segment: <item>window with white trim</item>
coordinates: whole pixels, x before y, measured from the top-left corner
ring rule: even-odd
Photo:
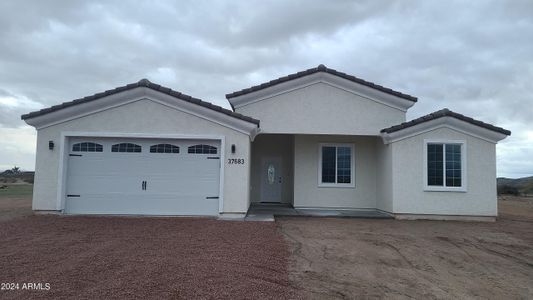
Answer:
[[[465,143],[462,141],[426,141],[425,145],[426,165],[425,163],[426,189],[429,190],[465,190],[466,185],[465,170]]]
[[[353,150],[354,149],[352,144],[320,144],[319,151],[319,186],[348,187],[355,187],[354,169],[355,169]]]

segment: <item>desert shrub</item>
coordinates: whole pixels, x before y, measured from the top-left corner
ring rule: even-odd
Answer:
[[[520,190],[516,187],[508,185],[500,185],[502,186],[498,186],[497,192],[498,190],[498,195],[512,195],[519,196],[520,194]]]
[[[0,183],[15,183],[17,180],[17,178],[13,177],[0,177]]]

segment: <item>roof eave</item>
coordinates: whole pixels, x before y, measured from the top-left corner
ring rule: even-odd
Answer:
[[[405,112],[416,103],[405,99],[359,83],[347,80],[344,78],[330,74],[326,72],[315,72],[306,76],[303,76],[264,88],[229,99],[228,100],[235,109],[279,95],[312,85],[318,83],[324,83],[343,90],[400,110]]]
[[[356,83],[360,84],[403,99],[416,103],[418,99],[416,97],[403,93],[394,90],[362,79],[336,70],[328,68],[321,64],[317,68],[312,68],[282,77],[254,86],[238,91],[230,93],[225,95],[228,100],[269,88],[276,85],[320,72],[327,73],[344,79]]]
[[[151,100],[172,108],[191,114],[222,125],[248,135],[253,138],[259,126],[259,121],[255,122],[251,122],[241,118],[237,118],[219,111],[187,101],[176,101],[174,96],[168,94],[145,86],[140,86],[120,93],[115,93],[98,99],[105,101],[88,101],[76,105],[72,105],[33,117],[24,119],[27,124],[33,126],[38,129],[41,129],[72,120],[76,119],[98,112],[114,108],[129,103],[145,99]]]
[[[448,128],[492,143],[496,143],[506,138],[509,134],[493,130],[450,116],[445,116],[433,119],[415,125],[392,131],[382,130],[381,135],[382,139],[385,144],[393,143],[412,137],[431,131],[441,128]]]
[[[48,114],[77,105],[87,103],[104,98],[129,91],[136,88],[143,87],[157,91],[183,101],[195,104],[221,113],[235,118],[255,124],[259,127],[260,121],[258,120],[221,107],[194,97],[175,91],[171,89],[151,82],[146,79],[142,79],[136,83],[133,83],[113,89],[82,98],[81,98],[43,109],[25,114],[21,115],[22,120],[27,121],[26,123],[30,124],[30,119],[36,118]]]

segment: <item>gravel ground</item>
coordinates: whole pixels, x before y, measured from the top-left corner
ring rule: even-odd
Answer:
[[[207,299],[211,298],[244,299],[265,299],[296,298],[297,296],[288,279],[288,267],[289,252],[286,243],[276,229],[275,223],[243,222],[195,218],[148,218],[102,217],[30,216],[24,216],[0,223],[0,281],[18,283],[22,289],[22,283],[50,283],[50,291],[28,290],[8,291],[0,290],[0,299],[36,298],[105,299],[112,298]]]
[[[278,219],[278,227],[291,245],[290,280],[298,287],[305,298],[314,299],[352,299],[356,298],[431,299],[533,299],[533,199],[511,198],[500,202],[500,217],[497,222],[489,223],[438,221],[414,221],[312,218],[288,218]]]
[[[322,299],[371,298],[465,299],[478,298],[501,299],[533,299],[533,198],[502,197],[499,202],[500,219],[495,223],[307,218],[285,218],[273,223],[234,222],[195,218],[69,217],[61,216],[31,216],[30,195],[15,194],[0,196],[0,282],[37,283],[50,283],[51,290],[0,291],[0,299],[41,298],[68,299],[145,298],[181,299],[200,298],[241,298],[282,299],[299,298]]]

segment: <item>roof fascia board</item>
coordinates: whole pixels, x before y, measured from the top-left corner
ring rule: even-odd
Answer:
[[[24,119],[27,124],[33,126],[37,129],[41,129],[61,123],[83,117],[84,116],[120,106],[125,103],[134,102],[143,99],[146,95],[144,90],[140,88],[136,88],[104,97],[94,101],[90,101],[67,107],[41,115],[32,118]]]
[[[236,109],[267,99],[315,84],[320,83],[324,83],[329,85],[362,97],[400,110],[404,112],[416,103],[378,90],[343,78],[335,75],[323,72],[318,72],[302,77],[298,78],[250,93],[228,99],[232,106]]]
[[[441,128],[448,128],[480,139],[495,144],[499,141],[507,137],[507,135],[484,128],[449,116],[433,120],[390,133],[381,132],[381,136],[385,144],[389,144],[422,134],[431,131]]]
[[[104,97],[100,99],[67,107],[63,109],[25,120],[25,122],[39,130],[48,127],[114,108],[141,100],[150,100],[166,106],[201,118],[217,124],[237,131],[250,136],[256,132],[257,125],[196,104],[185,101],[146,87],[138,87],[133,89]]]

